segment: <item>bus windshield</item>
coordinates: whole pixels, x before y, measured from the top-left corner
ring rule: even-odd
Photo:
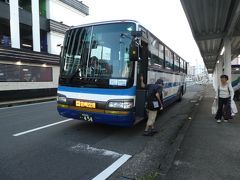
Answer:
[[[129,53],[130,45],[133,39],[130,32],[135,30],[135,23],[113,23],[111,24],[107,24],[84,27],[77,28],[67,31],[65,38],[64,44],[61,55],[61,76],[71,77],[71,79],[76,78],[129,78],[133,76],[133,63],[129,59]]]

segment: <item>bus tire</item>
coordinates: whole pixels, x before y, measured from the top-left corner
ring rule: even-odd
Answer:
[[[182,91],[182,87],[178,92],[178,96],[177,101],[180,102],[182,101],[183,92]]]

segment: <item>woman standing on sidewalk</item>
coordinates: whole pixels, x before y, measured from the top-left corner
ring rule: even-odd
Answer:
[[[223,113],[226,113],[224,117],[224,122],[228,122],[228,121],[231,116],[231,100],[233,100],[234,95],[234,91],[232,87],[228,82],[228,76],[226,75],[221,75],[220,78],[221,82],[216,92],[216,96],[215,99],[218,99],[218,109],[215,118],[217,123],[221,123],[222,117],[223,117]]]

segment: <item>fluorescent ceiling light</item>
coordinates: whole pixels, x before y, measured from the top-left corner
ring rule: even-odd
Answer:
[[[43,63],[45,64],[42,64],[42,67],[47,67],[47,64]]]
[[[17,65],[22,65],[21,61],[17,61],[16,64]]]
[[[32,45],[26,44],[22,44],[22,46],[27,47],[32,47]]]
[[[225,51],[225,47],[223,47],[221,51],[220,55],[223,55],[224,51]]]

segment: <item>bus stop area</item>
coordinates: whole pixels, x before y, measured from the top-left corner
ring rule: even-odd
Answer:
[[[240,115],[238,114],[228,123],[224,123],[218,124],[215,122],[214,115],[211,114],[211,108],[213,101],[213,97],[215,96],[215,92],[210,84],[205,90],[203,99],[200,104],[197,113],[195,117],[192,121],[188,131],[186,133],[183,142],[179,149],[173,162],[173,165],[167,175],[165,179],[184,179],[205,180],[209,179],[213,180],[238,179],[240,178],[240,173],[239,169],[240,165],[239,159],[240,147],[239,137],[240,139]],[[238,100],[237,104],[238,110],[240,107],[240,103]]]
[[[213,74],[213,86],[208,86],[205,90],[205,95],[195,118],[192,123],[176,156],[172,167],[168,174],[166,179],[221,179],[240,179],[240,174],[239,169],[240,165],[239,160],[240,145],[239,140],[240,136],[239,131],[240,130],[239,123],[240,118],[239,114],[235,116],[233,120],[229,123],[223,124],[216,124],[214,117],[211,113],[211,108],[215,94],[219,86],[220,75],[225,74],[229,76],[229,81],[232,82],[232,68],[231,70],[232,60],[240,54],[240,1],[193,1],[181,0],[182,5],[186,15],[192,31],[192,33],[201,53],[208,72]],[[239,102],[236,103],[239,110]],[[233,82],[231,86],[235,86]]]

